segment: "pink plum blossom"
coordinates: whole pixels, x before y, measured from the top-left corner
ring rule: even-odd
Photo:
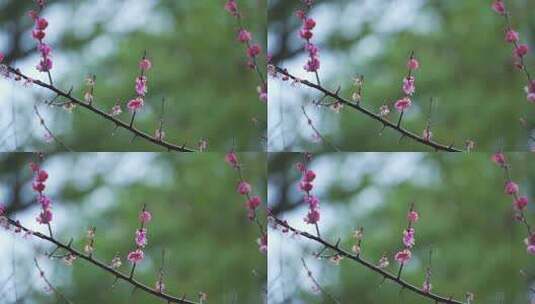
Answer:
[[[151,213],[148,211],[145,210],[141,212],[139,216],[139,219],[141,223],[145,224],[151,221],[152,217]]]
[[[37,31],[38,30],[45,30],[48,26],[48,22],[45,18],[39,17],[37,17],[35,21]]]
[[[492,4],[492,9],[496,12],[501,15],[505,15],[506,9],[505,10],[505,5],[502,0],[495,0]]]
[[[235,0],[228,0],[225,5],[224,7],[231,15],[236,16],[238,15],[238,8],[237,4]]]
[[[395,108],[400,112],[402,112],[406,110],[410,107],[412,103],[409,97],[405,97],[395,102]]]
[[[248,194],[251,192],[252,188],[250,184],[244,181],[241,181],[238,185],[237,190],[239,194],[244,195]]]
[[[433,134],[430,128],[428,127],[426,127],[423,132],[422,135],[424,140],[427,141],[431,141]]]
[[[43,224],[48,224],[52,221],[53,215],[51,210],[49,209],[45,209],[43,210],[42,210],[38,217],[36,219],[38,223]]]
[[[520,197],[514,201],[514,207],[518,210],[523,210],[528,204],[528,198],[524,196],[523,196],[521,197]]]
[[[526,44],[520,44],[515,48],[514,52],[514,56],[515,55],[519,58],[521,58],[528,54],[529,50],[530,50],[528,45]]]
[[[252,34],[248,31],[244,29],[240,29],[238,33],[238,40],[243,43],[245,43],[251,40],[252,38]]]
[[[145,96],[148,90],[147,87],[147,77],[143,76],[140,76],[136,78],[136,80],[135,89],[138,96]]]
[[[225,160],[228,164],[234,168],[237,168],[239,164],[239,162],[236,154],[233,150],[225,155]]]
[[[267,254],[268,246],[268,236],[267,234],[263,234],[257,241],[259,247],[259,251],[264,254]]]
[[[515,31],[511,29],[510,29],[506,31],[506,33],[505,38],[506,42],[511,43],[518,42],[519,40],[519,36],[518,32]]]
[[[138,248],[134,251],[130,252],[127,257],[127,258],[132,264],[136,264],[142,261],[144,257],[144,254],[142,250]]]
[[[151,69],[152,65],[151,61],[149,59],[145,58],[143,58],[139,63],[139,68],[144,71],[147,71]]]
[[[430,293],[432,289],[432,284],[427,280],[425,280],[422,287],[422,291],[425,293]]]
[[[307,182],[311,182],[315,179],[316,175],[314,171],[310,170],[306,170],[305,174],[304,175],[303,180]]]
[[[253,209],[255,209],[260,206],[261,202],[261,198],[258,196],[252,196],[247,202],[247,208],[255,210]]]
[[[413,228],[409,228],[403,232],[403,241],[404,245],[408,248],[412,248],[414,246],[415,242],[415,237],[414,239],[415,231]]]
[[[402,88],[405,94],[409,95],[410,96],[414,94],[415,90],[415,79],[413,76],[409,76],[409,77],[403,79],[403,84]]]
[[[493,153],[491,160],[498,165],[503,166],[506,164],[506,160],[505,156],[502,152],[498,152],[494,154]]]
[[[414,58],[411,58],[407,63],[407,68],[411,70],[415,70],[419,69],[420,65],[418,60]]]
[[[320,219],[320,214],[318,209],[310,209],[305,218],[304,221],[309,224],[316,224]]]
[[[247,51],[247,55],[251,58],[258,56],[261,52],[261,48],[260,45],[256,44],[252,44],[252,45],[248,47]]]
[[[512,195],[518,192],[519,190],[519,188],[517,184],[512,181],[508,181],[505,185],[505,193],[511,195]]]
[[[127,103],[127,108],[132,112],[136,111],[142,108],[144,104],[144,102],[143,98],[139,97],[136,98],[131,100]]]
[[[403,249],[395,254],[395,259],[398,263],[403,265],[410,261],[412,254],[410,250],[408,249]]]
[[[138,229],[135,234],[135,242],[137,246],[142,248],[146,246],[148,242],[147,237],[147,230],[144,228],[140,229]]]

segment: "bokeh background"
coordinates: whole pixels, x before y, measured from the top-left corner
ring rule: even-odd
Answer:
[[[525,228],[512,220],[511,200],[503,191],[503,171],[490,161],[490,154],[483,153],[438,155],[433,153],[329,153],[315,155],[309,167],[317,173],[313,192],[320,197],[321,220],[319,224],[322,236],[334,243],[340,238],[342,247],[350,250],[354,243],[352,232],[361,225],[364,229],[363,257],[376,263],[385,252],[391,261],[389,271],[397,271],[397,263],[393,261],[393,255],[401,246],[402,231],[407,227],[406,215],[411,202],[415,202],[421,218],[416,225],[416,244],[413,251],[413,258],[403,272],[403,278],[418,286],[422,286],[431,249],[432,253],[433,290],[442,295],[450,295],[463,301],[465,292],[474,292],[476,303],[535,303],[535,294],[528,288],[535,288],[535,257],[528,255],[524,244]],[[271,229],[270,236],[268,287],[269,303],[333,303],[314,292],[299,258],[303,257],[322,287],[343,303],[430,303],[388,281],[381,285],[382,277],[349,260],[342,260],[339,266],[325,260],[318,260],[310,254],[319,251],[321,247],[304,238],[293,237]],[[314,233],[314,227],[303,222],[307,209],[297,188],[300,177],[294,165],[303,158],[300,154],[283,153],[269,156],[269,202],[275,214],[297,228]],[[531,204],[526,214],[532,224],[535,219],[534,199],[535,179],[534,154],[509,153],[514,180],[519,183],[522,193],[530,198]]]
[[[49,20],[46,41],[52,44],[55,66],[52,71],[56,85],[67,91],[73,85],[75,96],[83,98],[85,79],[89,73],[97,76],[95,95],[96,105],[109,111],[118,98],[124,103],[135,95],[134,80],[139,72],[137,64],[146,49],[154,67],[149,73],[149,91],[144,108],[136,117],[136,126],[152,134],[156,130],[161,113],[161,99],[165,97],[165,128],[167,140],[195,147],[200,139],[206,139],[210,151],[227,151],[235,144],[242,151],[259,151],[265,148],[266,104],[260,101],[256,92],[257,82],[255,73],[246,67],[245,47],[236,40],[237,23],[223,8],[225,1],[149,0],[79,0],[75,1],[51,0],[42,15]],[[39,125],[32,108],[35,102],[52,98],[52,94],[37,87],[25,88],[21,84],[5,79],[0,81],[0,125],[4,131],[0,139],[0,148],[4,151],[63,150],[52,143],[48,145],[43,139],[45,132]],[[131,134],[123,130],[114,131],[114,124],[103,121],[84,109],[77,109],[71,114],[61,109],[48,109],[42,105],[41,110],[49,127],[74,151],[158,151],[162,150],[139,139],[130,144]],[[26,14],[33,6],[34,1],[4,0],[0,2],[0,50],[6,54],[6,61],[33,77],[45,80],[46,76],[34,70],[39,58],[31,34],[32,22]],[[251,30],[256,41],[266,47],[266,0],[239,0],[244,17],[244,25]],[[123,108],[121,119],[129,121],[129,114]]]
[[[404,118],[404,125],[419,134],[423,132],[428,117],[431,96],[436,100],[431,114],[433,137],[446,144],[454,143],[462,148],[466,139],[474,140],[479,151],[491,151],[499,147],[512,151],[525,151],[535,143],[527,139],[535,130],[534,105],[528,103],[523,89],[526,84],[525,76],[512,65],[512,49],[504,40],[504,20],[490,9],[491,1],[372,0],[316,0],[309,15],[317,21],[313,41],[319,46],[321,62],[320,74],[323,85],[334,91],[341,85],[341,95],[350,99],[353,92],[352,78],[360,73],[364,75],[363,105],[377,112],[381,104],[394,102],[400,97],[402,80],[407,73],[406,63],[410,53],[414,49],[422,67],[416,73],[416,90],[413,105]],[[332,151],[328,145],[318,144],[312,137],[313,132],[308,126],[299,106],[320,97],[316,92],[303,86],[297,88],[279,79],[271,79],[269,85],[269,151]],[[322,134],[339,149],[349,151],[429,151],[426,147],[405,139],[398,143],[399,135],[390,129],[379,135],[382,125],[350,109],[346,109],[337,114],[327,109],[317,109],[309,104],[307,111]],[[301,24],[294,14],[301,1],[270,0],[269,5],[268,50],[273,56],[274,63],[302,78],[314,80],[313,74],[303,71],[307,56],[303,51],[303,42],[298,35]],[[534,47],[535,21],[532,14],[535,8],[535,2],[528,0],[506,1],[512,13],[513,26],[520,32],[522,41]],[[533,71],[535,59],[532,54],[526,58],[528,67]],[[520,126],[519,118],[527,119],[527,128]],[[389,119],[397,121],[397,114],[393,110]]]
[[[83,250],[87,229],[93,224],[96,228],[96,257],[109,263],[117,252],[123,257],[122,272],[131,270],[124,257],[133,247],[134,232],[138,227],[138,215],[145,202],[152,213],[153,219],[148,226],[149,240],[144,261],[137,267],[136,278],[150,286],[154,286],[161,261],[162,249],[166,251],[165,282],[169,294],[197,299],[198,292],[208,293],[208,303],[263,303],[266,283],[266,256],[259,252],[256,242],[259,229],[248,221],[242,198],[234,191],[238,180],[236,174],[224,161],[224,154],[178,155],[155,153],[73,153],[48,155],[42,165],[49,173],[46,192],[54,201],[53,209],[55,216],[53,227],[56,237],[67,243],[72,236],[74,246]],[[45,291],[45,287],[32,261],[37,257],[49,281],[74,303],[162,303],[138,290],[133,293],[130,286],[121,281],[112,289],[113,277],[81,260],[69,267],[60,260],[49,260],[42,254],[55,248],[39,239],[26,239],[2,229],[0,236],[0,297],[2,303],[58,303],[54,295]],[[47,229],[37,224],[35,218],[39,211],[34,200],[28,164],[36,155],[19,153],[15,154],[0,154],[0,200],[7,202],[9,216],[38,231]],[[263,154],[241,153],[240,157],[245,165],[244,172],[259,195],[265,198],[265,158]]]

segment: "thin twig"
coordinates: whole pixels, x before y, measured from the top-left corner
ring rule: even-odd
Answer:
[[[35,265],[39,272],[40,277],[41,277],[47,286],[47,288],[51,290],[56,296],[57,298],[62,300],[66,303],[71,304],[73,303],[61,293],[58,289],[53,286],[46,276],[45,273],[40,266],[37,260],[37,258],[34,258],[34,261]]]
[[[61,140],[53,133],[47,125],[44,119],[40,113],[37,105],[34,105],[34,109],[35,113],[39,120],[40,124],[45,130],[49,136],[51,136],[54,141],[66,150],[70,152],[74,151],[71,149]]]
[[[324,137],[314,125],[312,120],[307,113],[304,106],[301,106],[302,111],[307,120],[307,123],[311,128],[314,132],[316,136],[318,136],[323,143],[326,144],[336,151],[338,152],[340,151],[337,147]]]
[[[317,280],[316,280],[311,271],[307,265],[304,259],[305,258],[301,258],[302,263],[305,270],[308,276],[315,287],[319,291],[333,302],[339,304],[341,304],[339,300],[337,299],[324,289],[321,286]]]

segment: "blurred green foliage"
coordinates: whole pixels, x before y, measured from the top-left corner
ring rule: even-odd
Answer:
[[[320,225],[322,236],[334,242],[341,237],[341,247],[350,250],[354,243],[351,232],[361,225],[365,229],[361,256],[376,263],[385,252],[392,263],[388,270],[394,272],[398,269],[392,255],[401,247],[402,230],[406,227],[406,214],[411,202],[415,202],[421,218],[416,225],[416,245],[413,251],[413,258],[403,272],[403,278],[417,286],[422,286],[431,248],[433,292],[463,300],[466,292],[473,292],[477,303],[526,303],[535,296],[531,290],[535,283],[535,265],[523,242],[526,235],[524,226],[512,220],[511,198],[504,194],[503,170],[491,163],[489,154],[475,153],[469,155],[451,154],[446,155],[410,153],[379,154],[361,153],[318,154],[309,166],[317,173],[315,193],[321,199],[322,218]],[[274,295],[286,294],[285,303],[332,303],[327,299],[310,291],[311,284],[304,275],[299,276],[302,281],[290,288],[276,289],[296,276],[304,273],[299,256],[304,256],[311,265],[320,264],[314,273],[322,287],[345,303],[430,303],[424,299],[387,281],[382,284],[382,277],[349,260],[343,260],[338,267],[327,261],[317,261],[309,254],[322,248],[306,240],[288,237],[282,238],[281,247],[297,246],[292,257],[278,255],[280,248],[270,245],[270,265],[282,264],[279,277],[269,277]],[[295,186],[299,177],[293,165],[302,159],[298,154],[270,155],[269,176],[269,198],[274,210],[282,210],[278,217],[300,221],[307,211]],[[522,194],[530,198],[531,205],[526,214],[529,221],[535,221],[534,205],[535,171],[533,154],[510,154],[514,180],[520,184]],[[269,234],[282,235],[278,230]],[[300,224],[294,221],[291,225]]]
[[[95,257],[109,263],[117,252],[123,257],[122,272],[129,272],[131,266],[123,259],[133,247],[134,232],[138,227],[138,215],[145,202],[154,217],[148,226],[149,243],[145,251],[145,259],[137,268],[135,278],[150,286],[154,286],[161,261],[162,249],[166,252],[165,269],[165,284],[169,293],[176,296],[186,295],[195,301],[200,291],[208,293],[208,303],[261,303],[266,282],[266,260],[257,247],[258,228],[247,220],[243,199],[234,191],[238,180],[236,173],[225,163],[223,154],[209,153],[198,155],[182,155],[147,153],[73,153],[48,156],[42,167],[50,172],[48,193],[54,200],[55,220],[53,224],[56,236],[66,243],[72,236],[76,248],[83,249],[87,229],[93,224],[96,228],[96,244]],[[3,259],[0,268],[9,269],[13,257],[17,264],[13,282],[18,285],[20,299],[27,303],[56,303],[54,296],[34,287],[44,285],[38,278],[29,285],[22,280],[37,272],[31,259],[36,255],[44,265],[53,265],[46,273],[47,277],[68,298],[74,303],[162,303],[155,298],[139,290],[133,291],[130,285],[120,281],[113,288],[114,277],[83,261],[78,261],[70,268],[61,261],[45,262],[46,258],[40,253],[52,251],[53,247],[39,240],[33,241],[15,238],[18,250],[27,250],[17,256]],[[258,194],[265,198],[265,159],[263,154],[241,153],[240,157],[245,165],[245,174]],[[16,154],[19,163],[26,165],[18,171],[22,178],[30,178],[26,164],[34,157],[29,154]],[[33,219],[36,208],[18,210],[12,217]],[[20,190],[28,197],[32,196],[29,179]],[[2,196],[11,203],[12,192],[7,189]],[[0,164],[3,168],[6,159],[13,160],[11,155],[3,154]],[[10,171],[1,174],[5,177],[14,172]],[[9,190],[12,185],[1,183]],[[25,294],[20,291],[30,287]]]
[[[416,73],[416,90],[413,106],[404,118],[403,126],[419,134],[423,132],[428,118],[431,97],[435,99],[431,120],[434,138],[446,144],[454,143],[462,148],[467,139],[474,140],[479,151],[491,151],[500,147],[510,151],[526,151],[533,142],[528,140],[528,134],[535,130],[534,105],[528,103],[523,89],[526,84],[525,76],[512,65],[512,47],[504,41],[504,20],[489,8],[491,1],[370,1],[318,0],[309,14],[317,20],[315,42],[319,44],[322,64],[323,85],[334,91],[341,85],[341,95],[350,99],[354,89],[352,78],[359,74],[364,75],[363,105],[377,112],[381,104],[394,102],[401,97],[402,78],[407,74],[406,65],[410,52],[414,50],[422,66]],[[345,151],[428,151],[429,149],[408,139],[399,139],[399,134],[389,129],[380,133],[381,125],[350,109],[345,109],[338,114],[328,110],[311,110],[316,126],[334,144]],[[331,150],[328,146],[315,143],[310,138],[312,133],[299,109],[299,103],[309,102],[320,97],[316,92],[303,86],[297,88],[273,79],[270,85],[278,90],[270,98],[270,109],[270,127],[270,150],[300,151]],[[269,8],[269,49],[276,63],[286,67],[292,62],[290,72],[301,73],[304,62],[302,42],[297,33],[300,24],[293,14],[300,1],[271,0]],[[506,1],[511,11],[513,25],[520,33],[522,42],[532,45],[535,31],[535,20],[532,14],[535,8],[535,2],[526,0]],[[534,58],[532,54],[526,58],[529,69],[534,70]],[[289,90],[301,92],[301,97],[284,97]],[[389,119],[397,121],[397,114],[393,108]],[[527,119],[527,128],[520,125],[519,118]],[[283,119],[278,115],[284,113]]]
[[[153,63],[153,69],[148,73],[149,89],[144,108],[137,116],[135,125],[151,134],[156,130],[162,112],[161,101],[165,98],[164,126],[167,139],[174,143],[196,147],[201,137],[207,140],[210,151],[227,151],[235,144],[242,151],[263,151],[266,122],[266,105],[258,100],[256,74],[246,67],[245,47],[236,40],[237,23],[223,8],[224,1],[175,1],[165,0],[143,1],[103,1],[94,3],[81,1],[50,1],[43,14],[50,22],[48,32],[57,39],[53,43],[56,64],[61,66],[52,71],[58,86],[67,90],[73,85],[75,96],[83,98],[85,81],[88,74],[95,74],[97,78],[95,101],[97,106],[109,111],[116,101],[126,102],[135,96],[134,81],[138,71],[138,62],[146,49]],[[63,138],[66,144],[75,151],[162,151],[157,147],[138,138],[131,142],[132,135],[124,130],[113,131],[115,126],[82,109],[77,109],[71,114],[60,109],[48,111],[52,116],[47,121],[52,130]],[[32,7],[31,1],[8,0],[0,4],[5,14],[0,14],[0,23],[8,40],[5,51],[9,62],[28,58],[36,52],[28,31],[31,25],[25,12]],[[7,111],[9,107],[8,101],[14,102],[19,123],[17,129],[19,140],[18,150],[53,150],[58,147],[44,147],[42,129],[28,130],[27,123],[33,116],[32,99],[6,95],[2,106]],[[266,0],[239,0],[239,4],[243,12],[245,25],[253,34],[256,41],[265,46]],[[51,94],[33,88],[35,101],[52,98]],[[122,120],[129,121],[130,115],[123,106]]]

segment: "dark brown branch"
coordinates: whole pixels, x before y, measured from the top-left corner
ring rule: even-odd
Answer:
[[[370,262],[364,259],[359,255],[355,255],[340,248],[339,244],[333,244],[321,238],[306,232],[298,230],[290,225],[286,222],[281,220],[271,214],[270,216],[275,222],[277,224],[299,235],[323,245],[325,247],[334,251],[337,255],[345,257],[356,262],[381,275],[385,280],[389,280],[400,286],[403,289],[407,289],[421,296],[432,300],[438,303],[455,304],[465,304],[450,297],[445,297],[432,293],[427,293],[423,291],[418,287],[409,283],[402,279],[397,277],[397,275],[384,270]]]
[[[382,117],[365,108],[360,105],[349,101],[343,98],[339,95],[319,85],[313,83],[307,80],[301,79],[291,74],[285,69],[275,66],[276,72],[280,73],[298,82],[323,93],[324,95],[328,96],[349,107],[356,110],[381,123],[384,127],[388,127],[400,133],[404,137],[412,138],[415,141],[432,148],[437,151],[458,152],[462,152],[462,150],[456,148],[452,145],[444,145],[432,140],[428,140]]]
[[[59,96],[67,99],[71,102],[82,107],[87,109],[109,121],[113,122],[117,127],[121,127],[129,131],[137,137],[140,137],[158,146],[160,146],[170,151],[185,152],[194,152],[195,150],[184,145],[179,145],[164,141],[150,135],[130,125],[99,109],[72,96],[70,92],[66,92],[52,85],[50,85],[39,80],[32,79],[21,72],[17,69],[15,69],[10,66],[6,66],[9,72],[10,72],[41,87],[45,88],[53,92]]]
[[[87,255],[75,249],[69,244],[65,244],[53,238],[39,232],[32,231],[21,224],[9,218],[7,218],[9,224],[19,228],[28,233],[40,239],[47,241],[77,257],[82,259],[113,275],[117,279],[125,281],[134,287],[142,290],[145,292],[163,300],[169,303],[192,304],[198,304],[198,303],[187,300],[186,301],[183,296],[182,298],[175,297],[165,293],[162,293],[132,278],[128,275],[114,269],[110,266],[96,259],[91,255],[87,254]]]

